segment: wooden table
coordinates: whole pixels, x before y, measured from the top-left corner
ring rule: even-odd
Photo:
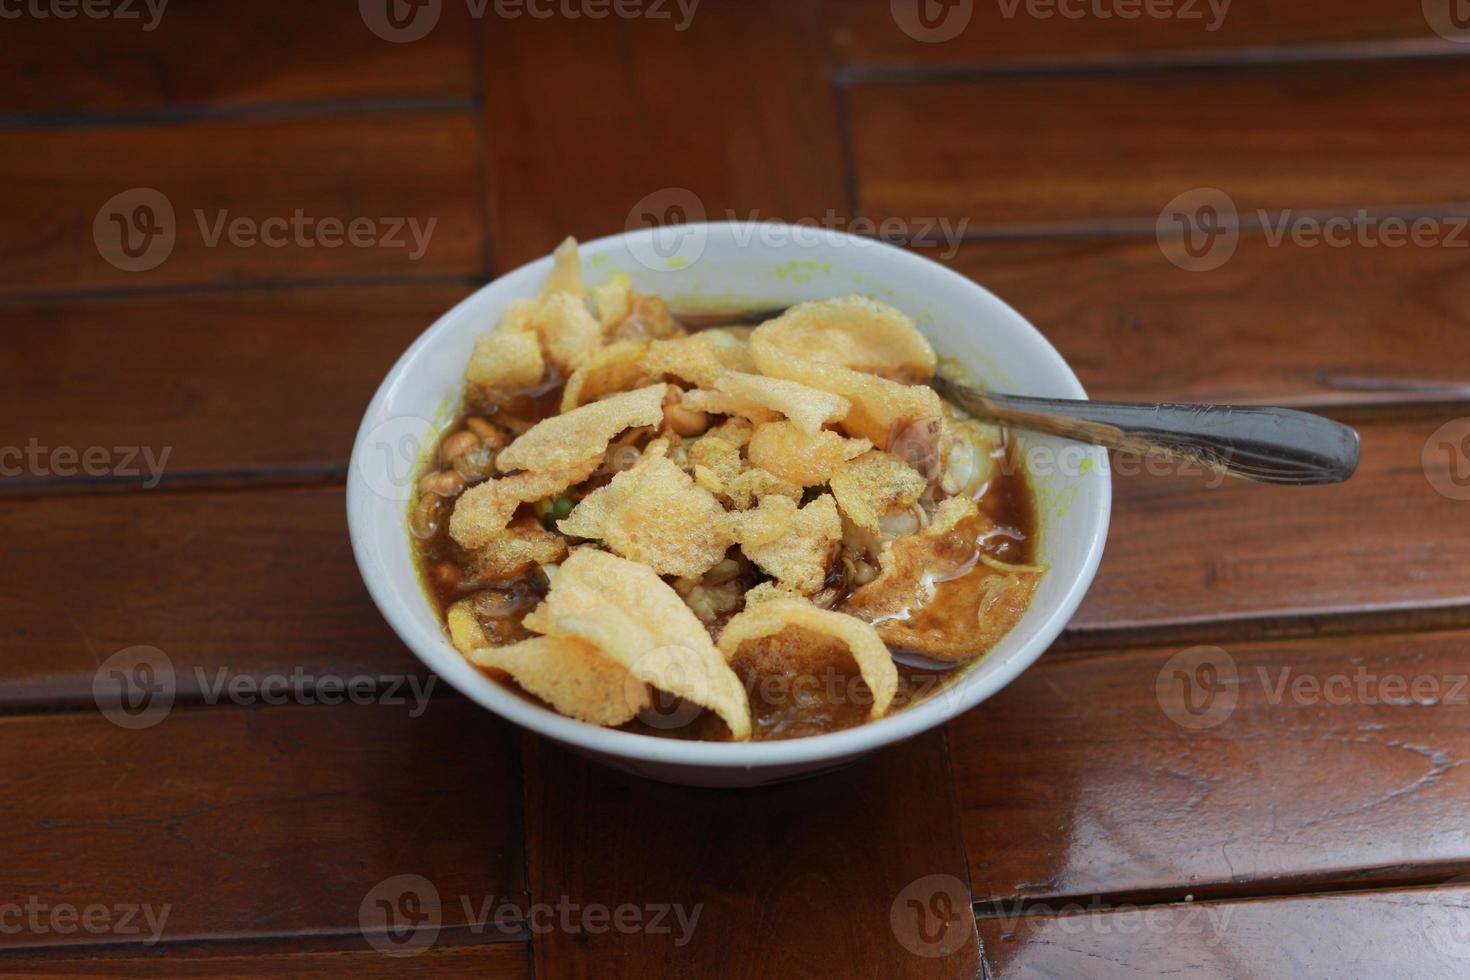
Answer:
[[[426,28],[339,3],[170,4],[161,19],[90,16],[41,0],[0,21],[0,243],[3,627],[0,631],[0,972],[28,975],[638,976],[1451,977],[1470,975],[1470,444],[1466,436],[1469,363],[1470,43],[1433,30],[1418,2],[1241,2],[1219,23],[1176,16],[1054,15],[1028,1],[952,5],[898,18],[888,2],[703,1],[688,25],[672,3],[634,5],[640,17],[507,17],[450,0],[422,38],[395,44],[378,35]],[[565,233],[592,238],[664,211],[673,188],[710,217],[775,217],[851,227],[869,217],[1012,302],[1051,337],[1096,397],[1264,402],[1313,407],[1360,427],[1363,465],[1350,485],[1310,491],[1119,474],[1111,540],[1094,588],[1063,639],[1005,692],[948,726],[825,778],[750,792],[689,791],[614,774],[514,729],[440,685],[416,705],[404,680],[428,681],[370,604],[348,551],[341,486],[359,413],[392,361],[436,315],[495,274],[544,253]],[[99,711],[114,668],[133,681],[174,679],[168,711]],[[1170,212],[1172,200],[1197,188],[1218,188],[1241,228],[1223,210]],[[1391,245],[1392,218],[1422,219],[1420,240]],[[420,255],[394,221],[436,222]],[[1309,223],[1342,216],[1330,244]]]

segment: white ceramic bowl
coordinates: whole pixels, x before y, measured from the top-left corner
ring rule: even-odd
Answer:
[[[470,666],[449,642],[415,575],[406,520],[414,466],[456,411],[466,362],[476,336],[494,324],[511,301],[537,294],[552,262],[548,256],[491,282],[449,311],[415,341],[390,371],[367,409],[356,440],[346,489],[350,534],[360,572],[377,606],[399,636],[429,668],[468,697],[517,724],[614,767],[653,779],[693,785],[746,787],[830,769],[941,724],[993,695],[1039,657],[1065,626],[1092,581],[1106,538],[1112,492],[1102,451],[1038,435],[1020,435],[1037,501],[1040,558],[1050,566],[1024,619],[991,652],[945,689],[889,717],[845,731],[786,741],[714,743],[659,738],[591,726],[532,704]],[[1015,311],[977,284],[918,254],[836,231],[778,224],[713,223],[639,230],[583,244],[584,267],[590,285],[624,271],[639,291],[663,296],[677,309],[739,306],[774,309],[802,300],[859,292],[885,300],[914,316],[940,355],[959,358],[977,382],[998,390],[1034,395],[1086,397],[1075,375],[1046,339]]]

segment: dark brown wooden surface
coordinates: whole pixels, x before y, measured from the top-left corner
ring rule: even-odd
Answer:
[[[974,976],[980,967],[971,918],[943,924],[938,913],[922,924],[906,901],[915,897],[922,909],[955,912],[947,896],[969,894],[942,734],[936,731],[823,778],[750,792],[669,787],[607,770],[533,738],[526,759],[528,845],[532,893],[614,905],[639,901],[677,904],[700,916],[687,944],[672,936],[610,935],[600,942],[556,931],[537,944],[538,977],[597,977],[606,963],[658,962],[668,977],[835,975],[834,959],[846,964],[849,976]],[[605,846],[608,828],[637,828],[640,852],[633,856]]]
[[[524,903],[519,799],[503,790],[516,779],[513,732],[461,699],[442,699],[411,717],[412,705],[175,706],[148,728],[125,729],[94,711],[0,719],[7,784],[1,833],[7,902],[25,902],[32,896],[51,906],[151,904],[162,919],[161,939],[172,941],[358,932],[360,906],[377,885],[399,874],[421,875],[438,889],[446,925],[467,923],[461,896],[471,896],[470,909],[492,895]],[[141,943],[150,933],[129,937],[119,917],[118,933],[25,929],[7,936],[7,947]]]
[[[1376,62],[1370,74],[1355,62],[1004,77],[905,84],[862,84],[849,89],[853,154],[862,211],[908,218],[943,215],[968,218],[970,233],[1076,227],[1103,229],[1114,223],[1151,232],[1162,209],[1179,194],[1205,186],[1229,193],[1243,222],[1254,223],[1261,208],[1278,220],[1280,211],[1394,209],[1415,213],[1456,201],[1465,215],[1464,162],[1470,149],[1470,108],[1454,95],[1470,83],[1470,61],[1448,58]]]
[[[395,45],[374,35],[353,3],[273,4],[168,7],[156,31],[110,18],[0,20],[0,336],[0,446],[169,450],[162,479],[60,475],[51,465],[0,478],[6,576],[0,586],[0,759],[8,778],[0,812],[0,902],[171,906],[161,944],[130,933],[0,932],[0,974],[32,976],[488,975],[493,976],[1462,976],[1470,928],[1464,675],[1470,646],[1469,504],[1435,491],[1420,456],[1438,424],[1470,413],[1465,247],[1272,244],[1254,212],[1432,216],[1444,233],[1467,211],[1464,91],[1470,47],[1437,36],[1416,3],[1233,4],[1217,31],[1186,19],[1044,18],[977,2],[967,29],[939,44],[906,35],[887,0],[702,2],[691,18],[502,17],[448,1],[424,39]],[[618,774],[509,727],[438,685],[420,717],[388,695],[424,673],[371,607],[346,542],[341,485],[362,406],[404,345],[481,280],[543,254],[567,232],[588,238],[680,214],[691,218],[944,220],[966,240],[924,250],[994,290],[1044,329],[1096,397],[1240,401],[1321,407],[1360,426],[1363,469],[1344,488],[1281,490],[1177,476],[1118,475],[1112,537],[1094,589],[1055,649],[992,700],[946,727],[821,779],[751,791],[687,791]],[[391,248],[206,245],[193,210],[212,216],[439,219],[422,258]],[[1229,261],[1206,273],[1171,264],[1153,229],[1167,201],[1203,185],[1227,190],[1246,226]],[[157,187],[175,207],[178,241],[157,268],[128,273],[102,258],[92,226],[107,199],[132,187]],[[175,706],[155,726],[128,731],[97,712],[92,687],[108,657],[140,644],[163,651],[174,670]],[[400,875],[422,875],[438,893],[443,927],[419,956],[382,956],[360,914],[371,889]],[[535,927],[537,905],[699,907],[691,935]],[[1235,673],[1202,716],[1180,711],[1176,653],[1215,646]],[[212,690],[304,676],[282,707]],[[371,704],[320,704],[320,684],[361,676]],[[951,954],[924,942],[924,909],[950,912]],[[481,923],[486,905],[511,908],[502,930]]]

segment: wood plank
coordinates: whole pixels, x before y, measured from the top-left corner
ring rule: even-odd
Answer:
[[[10,947],[108,943],[139,944],[157,934],[166,941],[359,931],[359,909],[377,886],[396,875],[418,874],[436,887],[447,926],[467,924],[460,896],[521,896],[519,793],[510,729],[474,704],[454,697],[436,701],[416,719],[397,706],[174,708],[157,725],[125,730],[95,712],[0,718],[0,753],[10,786],[0,803],[0,858],[6,894],[56,905],[152,906],[154,918],[134,935],[119,918],[97,916],[89,928],[63,934],[45,921],[6,938]]]
[[[1018,920],[981,920],[991,976],[997,979],[1084,976],[1095,980],[1167,975],[1252,978],[1393,977],[1447,980],[1465,975],[1470,949],[1464,939],[1470,923],[1470,889],[1462,882],[1456,887],[1327,895],[1299,898],[1102,911],[1083,915],[1025,917]]]
[[[33,438],[39,448],[33,461],[8,459],[0,491],[32,488],[36,484],[116,482],[135,487],[150,483],[149,474],[90,475],[78,465],[56,465],[55,450],[66,445],[82,453],[91,447],[106,447],[112,464],[123,465],[114,447],[149,446],[157,459],[169,450],[162,481],[257,468],[313,467],[344,472],[361,415],[382,377],[416,336],[471,290],[471,285],[364,285],[347,288],[306,288],[49,301],[0,308],[0,332],[15,363],[28,365],[0,389],[0,445],[24,448]]]
[[[154,3],[156,17],[143,2],[111,5],[125,16],[89,17],[75,11],[70,17],[24,15],[6,21],[7,56],[0,64],[0,113],[45,121],[61,115],[112,113],[132,116],[150,111],[370,100],[455,100],[469,104],[476,88],[472,34],[466,30],[464,4],[445,4],[440,24],[415,43],[392,44],[371,33],[353,0],[303,5],[277,0],[234,6]]]
[[[836,107],[824,58],[819,5],[811,1],[759,0],[746,4],[701,4],[683,30],[678,12],[668,18],[488,19],[486,41],[486,105],[490,158],[490,201],[497,266],[502,272],[548,252],[567,233],[586,239],[666,220],[669,207],[682,207],[682,220],[821,219],[831,208],[844,215],[848,205]],[[576,65],[576,71],[548,71],[548,65]]]
[[[1470,362],[1470,306],[1460,285],[1465,250],[1452,248],[1273,247],[1263,234],[1246,234],[1229,262],[1208,273],[1193,273],[1172,265],[1152,237],[968,242],[948,264],[988,288],[1024,313],[1060,349],[1095,399],[1248,402],[1335,408],[1373,404],[1470,399],[1470,380],[1461,368]]]
[[[1291,209],[1422,208],[1466,199],[1463,162],[1470,150],[1470,107],[1452,95],[1470,84],[1470,62],[1460,59],[1378,63],[1370,73],[1354,62],[1256,68],[994,78],[938,84],[856,86],[849,89],[854,163],[862,212],[871,216],[968,218],[971,234],[1040,226],[1115,222],[1149,232],[1169,201],[1194,188],[1215,187],[1229,193],[1243,221],[1253,221],[1257,209]]]
[[[841,0],[827,5],[833,48],[847,67],[909,67],[934,68],[1051,66],[1103,62],[1129,63],[1152,58],[1245,58],[1306,56],[1324,46],[1372,46],[1370,50],[1453,50],[1454,44],[1433,32],[1419,6],[1383,0],[1301,0],[1286,6],[1243,3],[1175,2],[1150,6],[1123,2],[1049,2],[1042,0],[948,5],[926,25],[907,12],[918,5],[895,5],[885,0]]]
[[[1330,616],[1382,617],[1400,622],[1454,611],[1456,623],[1470,620],[1470,567],[1462,559],[1470,550],[1470,521],[1465,521],[1466,502],[1446,496],[1432,486],[1421,461],[1426,444],[1449,415],[1358,425],[1363,447],[1359,471],[1347,484],[1325,487],[1268,487],[1235,480],[1185,475],[1151,476],[1132,459],[1126,476],[1116,463],[1113,520],[1106,552],[1093,587],[1069,627],[1072,645],[1116,645],[1147,637],[1149,642],[1312,630]],[[1447,487],[1447,462],[1429,471]]]
[[[835,773],[784,785],[737,791],[697,790],[651,783],[608,770],[533,738],[526,738],[528,863],[533,900],[682,905],[692,929],[660,936],[617,933],[592,938],[556,932],[534,938],[537,977],[599,977],[613,961],[623,974],[675,977],[834,976],[852,977],[977,976],[978,950],[969,927],[963,853],[956,838],[950,780],[941,733],[932,732]],[[930,913],[923,932],[910,898]]]
[[[351,555],[340,486],[238,493],[148,493],[10,501],[0,507],[0,529],[11,574],[2,592],[7,624],[0,634],[0,706],[24,706],[60,702],[91,705],[93,678],[101,664],[118,651],[141,644],[159,649],[171,660],[180,699],[196,698],[224,678],[294,677],[423,676],[426,671],[391,632],[369,599]]]
[[[442,930],[433,945],[414,955],[390,957],[366,946],[361,937],[299,937],[256,941],[168,944],[157,947],[74,947],[0,952],[0,976],[21,976],[38,980],[64,977],[153,978],[157,977],[262,978],[286,976],[325,980],[345,975],[378,978],[409,978],[451,976],[489,977],[493,980],[531,980],[529,942],[493,942],[474,945],[452,945],[465,930]]]
[[[157,127],[119,127],[10,132],[0,161],[0,181],[28,192],[10,196],[0,215],[0,294],[83,288],[136,289],[188,284],[319,277],[467,275],[482,269],[483,247],[479,193],[477,125],[472,113],[356,115],[332,119],[208,121]],[[114,216],[125,223],[142,267],[133,272],[113,264],[100,250],[126,265]],[[355,245],[344,234],[345,224],[359,219],[373,223],[360,226]],[[117,196],[139,188],[155,190],[164,197]],[[248,238],[230,231],[237,220],[250,223]]]
[[[1426,883],[1470,871],[1470,832],[1462,817],[1470,788],[1470,731],[1465,725],[1469,631],[1340,637],[1284,642],[1224,642],[1212,652],[1180,657],[1179,646],[1124,649],[1082,657],[1048,655],[982,707],[950,723],[949,734],[964,837],[977,899],[1057,901],[1061,899],[1125,901],[1313,890],[1371,883]]]

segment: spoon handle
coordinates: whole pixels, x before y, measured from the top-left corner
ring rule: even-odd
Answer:
[[[1359,456],[1359,437],[1354,429],[1323,417],[1299,411],[1271,407],[1133,403],[1039,398],[978,391],[940,377],[933,386],[971,414],[994,421],[1126,452],[1196,462],[1211,470],[1262,483],[1301,485],[1338,483],[1347,480],[1355,471]]]

